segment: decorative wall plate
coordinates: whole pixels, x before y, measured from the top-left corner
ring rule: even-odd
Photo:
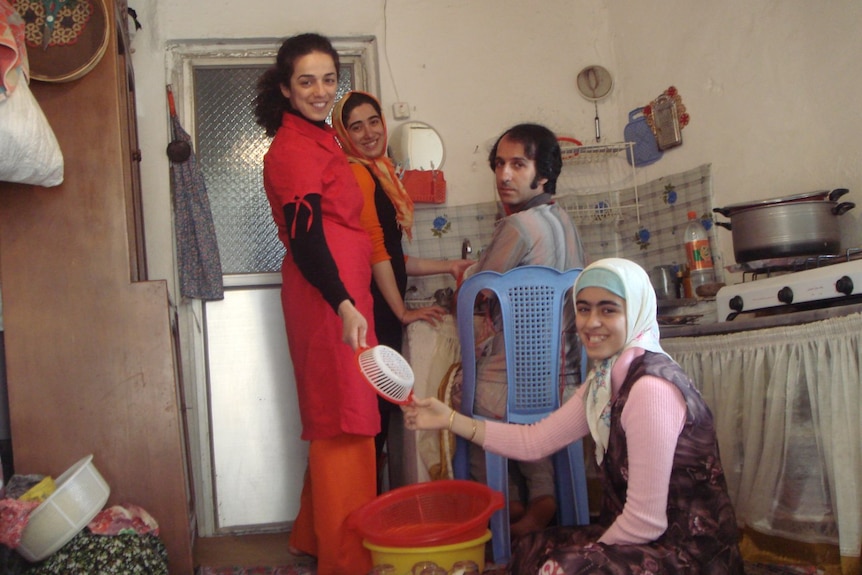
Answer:
[[[27,46],[31,78],[48,82],[69,82],[80,78],[93,69],[105,53],[108,45],[110,29],[106,0],[11,0],[12,5],[25,21],[25,39]]]

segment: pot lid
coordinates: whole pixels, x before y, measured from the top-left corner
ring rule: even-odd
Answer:
[[[761,207],[803,201],[835,201],[839,197],[847,193],[848,190],[840,188],[835,190],[820,190],[775,198],[771,198],[752,202],[746,202],[730,205],[723,208],[717,208],[714,210],[727,216],[733,213],[757,207]]]

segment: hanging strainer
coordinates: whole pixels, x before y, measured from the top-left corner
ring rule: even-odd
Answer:
[[[379,395],[391,402],[401,405],[411,402],[414,383],[414,374],[408,362],[395,350],[387,346],[378,345],[370,348],[363,348],[357,351],[356,358],[359,369],[363,376]]]

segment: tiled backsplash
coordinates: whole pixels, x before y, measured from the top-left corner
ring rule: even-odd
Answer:
[[[559,181],[556,199],[571,215],[579,231],[590,261],[611,256],[625,257],[637,262],[648,270],[657,265],[685,262],[683,235],[687,222],[687,211],[695,211],[701,218],[710,235],[714,255],[717,281],[722,281],[723,268],[712,223],[712,185],[710,165],[706,164],[690,170],[656,179],[643,185],[614,189],[613,182],[604,189],[589,180],[583,188],[578,189],[578,171],[582,166],[567,166]],[[431,259],[451,259],[460,257],[463,239],[469,239],[473,248],[472,258],[477,259],[490,241],[500,210],[496,202],[454,207],[418,205],[415,213],[413,242],[405,244],[406,254]],[[427,279],[411,278],[410,285],[416,285],[419,294],[429,294],[439,287],[455,285],[448,278],[435,276]]]
[[[434,259],[456,259],[461,257],[463,240],[468,240],[473,248],[469,258],[478,260],[482,249],[489,244],[498,218],[498,205],[495,201],[485,203],[454,207],[417,205],[414,216],[413,239],[411,244],[405,241],[404,248],[406,254],[418,257]],[[455,286],[454,278],[447,276],[431,276],[422,278],[410,278],[408,285],[417,287],[417,294],[422,297],[430,296],[436,289]]]

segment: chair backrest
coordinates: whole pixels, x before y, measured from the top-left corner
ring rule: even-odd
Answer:
[[[475,398],[475,386],[466,383],[475,381],[476,362],[473,311],[477,295],[483,291],[490,291],[495,295],[500,307],[505,345],[508,384],[507,421],[517,423],[531,423],[537,421],[560,406],[560,367],[563,360],[564,347],[562,341],[565,307],[579,269],[561,271],[545,266],[521,266],[502,274],[491,271],[480,272],[469,278],[459,287],[457,306],[459,336],[462,350],[462,367],[465,384],[463,391],[463,404],[472,406]]]

